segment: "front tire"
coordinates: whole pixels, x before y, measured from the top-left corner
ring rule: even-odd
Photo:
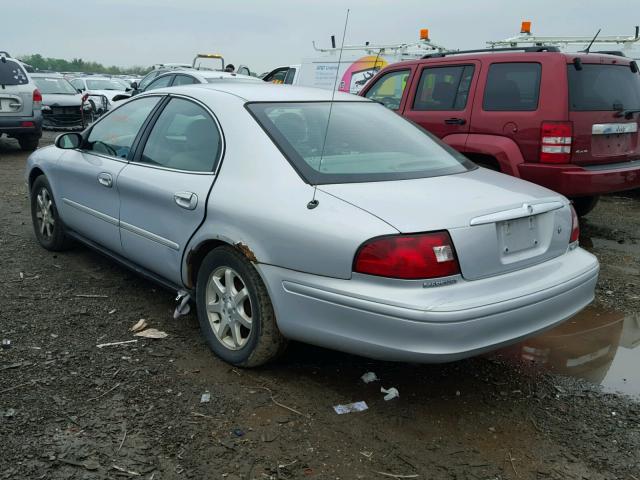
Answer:
[[[70,246],[71,240],[66,236],[64,226],[59,216],[49,183],[44,175],[40,175],[34,182],[31,189],[31,213],[34,230],[37,239],[41,246],[46,249],[52,251],[61,251],[66,249]]]
[[[225,246],[213,250],[205,257],[199,270],[196,287],[196,296],[197,312],[201,330],[211,350],[224,361],[242,367],[256,367],[264,364],[279,356],[285,350],[287,342],[278,329],[274,312],[266,287],[256,270],[246,258],[235,249]]]

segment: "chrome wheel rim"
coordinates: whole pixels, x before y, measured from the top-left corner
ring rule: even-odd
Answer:
[[[216,269],[212,274],[207,282],[205,299],[208,320],[213,332],[222,345],[231,350],[238,350],[245,346],[248,341],[252,330],[253,308],[248,289],[244,280],[235,270],[229,267],[224,266]]]
[[[42,238],[49,240],[52,238],[54,232],[55,222],[55,218],[53,210],[53,203],[49,192],[46,188],[42,188],[37,195],[36,199],[37,203],[36,217],[37,221],[37,228]]]

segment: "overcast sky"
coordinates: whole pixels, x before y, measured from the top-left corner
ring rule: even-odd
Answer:
[[[521,19],[532,20],[534,35],[592,35],[601,27],[603,34],[633,34],[633,26],[640,23],[640,0],[460,0],[456,1],[412,0],[238,0],[234,1],[204,0],[29,0],[11,3],[10,21],[3,21],[0,48],[16,55],[39,53],[45,56],[70,59],[76,57],[111,65],[149,65],[162,62],[191,62],[194,53],[221,52],[228,62],[247,65],[259,72],[314,56],[312,39],[327,47],[331,33],[341,38],[346,9],[352,9],[345,43],[390,43],[409,42],[418,38],[420,28],[429,28],[432,40],[449,48],[479,48],[488,40],[505,38],[518,33]]]

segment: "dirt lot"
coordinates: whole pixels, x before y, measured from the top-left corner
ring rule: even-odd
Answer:
[[[33,235],[23,177],[26,156],[7,138],[0,142],[0,337],[12,340],[12,347],[0,351],[0,479],[204,478],[245,479],[359,479],[410,478],[433,479],[640,479],[640,402],[608,391],[619,389],[638,394],[639,339],[619,348],[640,307],[640,195],[606,197],[583,224],[583,243],[601,258],[602,268],[595,309],[590,309],[578,324],[583,325],[608,318],[631,318],[630,323],[609,322],[616,328],[596,354],[583,354],[586,343],[555,340],[560,349],[573,344],[582,363],[590,364],[600,355],[600,375],[580,374],[604,383],[606,391],[582,379],[546,373],[515,361],[525,349],[444,365],[386,364],[295,343],[279,363],[251,371],[233,369],[212,356],[200,337],[194,316],[173,320],[173,296],[82,246],[57,256],[38,247]],[[141,318],[170,335],[162,340],[139,339],[136,343],[100,348],[96,344],[134,339],[129,328]],[[368,411],[337,416],[331,406],[361,400],[368,402]],[[397,387],[401,397],[385,403],[379,387]],[[374,371],[382,382],[365,384],[358,378],[365,372]],[[204,392],[210,392],[210,402],[200,403]]]

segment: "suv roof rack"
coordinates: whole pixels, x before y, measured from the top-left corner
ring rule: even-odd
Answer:
[[[467,50],[452,51],[442,52],[424,55],[421,59],[435,58],[439,58],[451,55],[478,53],[514,51],[519,51],[535,53],[536,52],[560,52],[559,48],[555,46],[534,46],[532,47],[511,47],[491,48]]]

